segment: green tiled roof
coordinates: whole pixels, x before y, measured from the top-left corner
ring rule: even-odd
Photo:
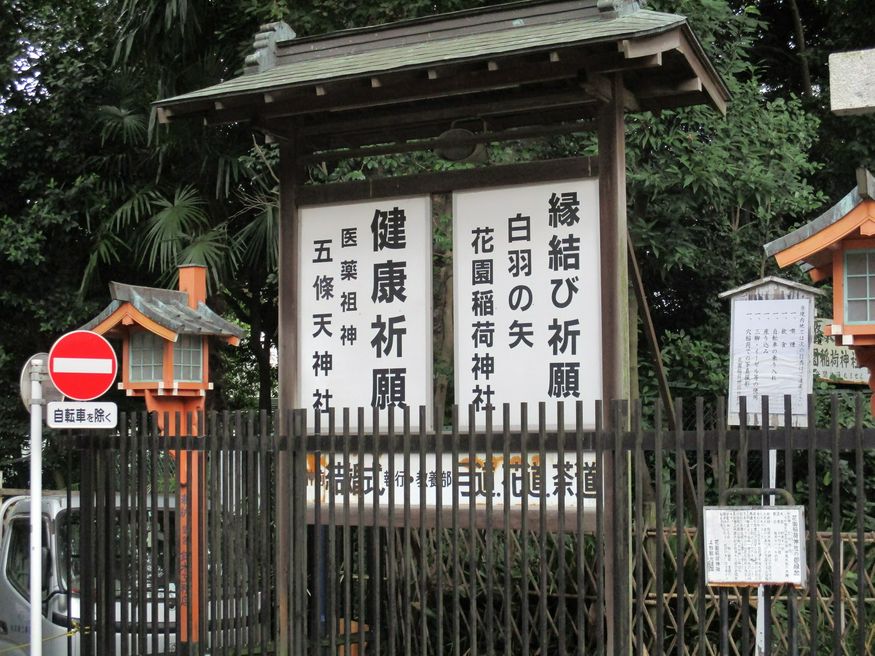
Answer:
[[[376,49],[355,54],[346,54],[301,60],[254,74],[241,76],[216,85],[156,102],[163,107],[199,100],[209,101],[250,93],[258,93],[352,77],[462,61],[479,58],[622,39],[660,33],[684,24],[685,17],[643,9],[609,19],[596,16],[545,24],[514,26],[495,31],[451,37]]]
[[[162,326],[178,334],[186,334],[242,338],[245,332],[238,326],[224,319],[201,302],[196,310],[188,306],[188,295],[184,292],[122,284],[113,282],[110,286],[112,301],[99,315],[80,328],[90,330],[102,322],[127,301],[145,316]]]

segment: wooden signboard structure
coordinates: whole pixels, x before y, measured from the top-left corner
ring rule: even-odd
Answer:
[[[247,57],[244,74],[210,87],[155,102],[160,122],[196,117],[214,125],[243,122],[280,144],[280,192],[279,315],[280,335],[291,335],[301,319],[298,294],[301,208],[307,205],[410,195],[525,181],[569,176],[569,167],[578,167],[580,178],[598,172],[602,379],[601,390],[605,400],[629,398],[629,339],[624,112],[650,111],[705,103],[724,113],[729,94],[684,17],[645,9],[635,0],[579,0],[572,2],[521,2],[297,39],[292,28],[282,23],[266,24],[255,38],[255,51]],[[319,187],[304,187],[301,173],[305,165],[363,156],[428,150],[472,152],[481,144],[590,131],[598,134],[598,158],[538,164],[534,169],[486,167],[449,175],[434,174]],[[292,409],[300,397],[299,374],[306,364],[296,339],[281,339],[279,346],[280,409]],[[288,599],[285,586],[279,586],[279,654],[288,650]],[[287,533],[287,511],[278,506],[278,536]],[[284,579],[287,561],[280,541],[278,578]],[[287,482],[287,461],[279,462],[278,481]],[[289,498],[288,489],[277,490],[278,502]],[[608,547],[609,567],[617,550]],[[625,585],[617,584],[614,593],[624,595]]]

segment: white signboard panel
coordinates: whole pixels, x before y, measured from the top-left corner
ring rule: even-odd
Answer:
[[[48,402],[47,407],[47,423],[50,428],[88,429],[110,429],[116,427],[118,419],[117,405],[112,402],[77,402]]]
[[[491,483],[488,474],[489,462],[484,454],[476,454],[471,468],[469,454],[460,454],[454,468],[452,454],[426,454],[424,462],[418,454],[410,454],[407,468],[403,454],[381,454],[375,467],[373,454],[365,454],[361,460],[353,453],[346,460],[343,453],[335,454],[334,459],[322,453],[318,475],[307,476],[307,502],[312,512],[317,500],[323,508],[322,521],[326,521],[328,505],[333,501],[338,516],[347,498],[352,515],[349,520],[354,522],[360,501],[369,514],[375,505],[388,509],[390,489],[394,488],[394,513],[400,515],[408,498],[410,511],[451,509],[454,495],[461,510],[459,517],[465,522],[472,505],[477,512],[486,513],[487,499],[492,498],[493,526],[500,526],[502,508],[509,507],[513,523],[518,526],[521,511],[526,507],[534,514],[539,513],[542,494],[548,511],[557,511],[561,498],[564,504],[566,528],[574,529],[579,495],[583,502],[584,521],[594,524],[596,505],[596,465],[594,453],[586,452],[579,466],[576,453],[566,453],[561,464],[556,452],[546,454],[544,470],[537,454],[528,454],[525,460],[517,453],[510,455],[509,466],[502,455],[493,455]],[[485,514],[476,520],[483,525]],[[592,524],[581,528],[593,530]]]
[[[835,383],[867,385],[869,380],[869,368],[859,366],[854,351],[848,346],[837,346],[833,337],[824,335],[823,327],[832,324],[832,319],[815,319],[815,337],[813,353],[813,362],[814,374],[818,379]]]
[[[485,426],[486,407],[493,406],[493,426],[501,425],[503,403],[510,403],[512,427],[520,426],[520,402],[529,402],[528,426],[538,425],[538,401],[547,402],[547,426],[556,427],[558,400],[568,404],[565,415],[568,427],[572,427],[574,401],[584,401],[584,425],[594,426],[594,401],[601,398],[601,331],[598,208],[598,180],[591,179],[455,193],[454,207],[455,392],[460,407],[475,406],[478,429]],[[465,424],[469,413],[463,410],[460,419]]]
[[[704,513],[706,582],[711,586],[747,586],[788,584],[803,588],[806,582],[804,506],[740,506],[736,507],[704,507]]]
[[[404,406],[411,406],[411,421],[416,428],[420,405],[426,405],[431,416],[432,395],[431,210],[429,196],[301,208],[298,348],[300,360],[298,407],[319,411],[326,420],[330,409],[365,407],[366,428],[370,428],[373,407],[380,409],[380,422],[388,422],[388,412],[394,412],[395,426],[402,426]],[[312,426],[313,412],[306,413]]]
[[[732,305],[729,400],[729,424],[739,425],[739,398],[747,398],[748,425],[761,425],[760,418],[763,397],[768,396],[772,425],[783,425],[785,394],[792,397],[793,425],[807,426],[807,399],[812,387],[813,299],[749,300],[737,299]]]

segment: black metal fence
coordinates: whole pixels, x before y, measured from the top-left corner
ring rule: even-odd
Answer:
[[[336,654],[665,654],[753,654],[758,642],[771,654],[865,654],[875,650],[875,490],[875,430],[864,428],[862,400],[847,414],[837,398],[826,401],[820,428],[812,399],[807,428],[726,428],[724,405],[695,401],[694,425],[669,431],[666,410],[621,403],[596,407],[596,427],[582,427],[582,405],[559,407],[559,430],[546,427],[544,406],[521,409],[536,415],[535,430],[511,430],[504,407],[480,431],[454,411],[450,428],[437,433],[427,430],[424,410],[387,425],[386,415],[347,410],[315,419],[295,410],[271,421],[265,413],[211,415],[192,423],[200,438],[160,437],[153,417],[126,417],[119,435],[75,439],[82,466],[81,608],[83,653]],[[703,507],[716,506],[727,489],[748,487],[784,487],[805,507],[808,588],[713,588],[705,584]],[[679,420],[686,413],[681,402],[671,411]],[[741,500],[751,505],[769,501],[759,496]]]

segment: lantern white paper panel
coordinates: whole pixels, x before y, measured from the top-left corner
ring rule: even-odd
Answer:
[[[327,407],[335,408],[340,423],[340,409],[348,406],[355,426],[355,408],[365,407],[365,428],[371,428],[373,407],[381,408],[380,423],[385,428],[389,410],[393,408],[396,428],[402,426],[404,404],[410,406],[411,426],[418,426],[419,407],[425,404],[431,417],[432,394],[431,209],[428,195],[348,204],[337,204],[302,208],[300,220],[300,258],[298,343],[300,360],[298,406],[308,409],[308,425],[313,426],[314,410],[319,410],[327,426]]]
[[[484,427],[487,403],[493,405],[493,426],[501,426],[502,404],[511,403],[511,426],[520,426],[520,402],[529,403],[529,427],[538,423],[538,402],[546,402],[547,426],[556,427],[558,401],[565,401],[566,427],[573,427],[575,419],[574,403],[583,400],[585,425],[594,426],[594,402],[602,396],[598,180],[586,179],[525,186],[495,188],[454,194],[455,390],[462,424],[467,425],[467,406],[475,404],[478,428]]]

